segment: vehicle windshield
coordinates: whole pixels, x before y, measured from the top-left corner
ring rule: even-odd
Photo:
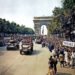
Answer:
[[[10,43],[16,43],[16,41],[14,40],[10,40]]]
[[[23,44],[27,44],[27,45],[31,43],[32,43],[32,41],[31,37],[24,37],[24,39],[22,41]]]

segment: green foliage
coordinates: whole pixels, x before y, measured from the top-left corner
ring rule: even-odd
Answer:
[[[53,17],[51,25],[50,24],[48,31],[49,29],[49,33],[53,33],[55,30],[59,30],[61,26],[60,17],[60,16],[63,12],[63,9],[59,7],[55,7],[53,11]]]
[[[55,16],[59,15],[63,13],[63,9],[59,7],[55,7],[53,11],[53,16]]]
[[[71,15],[70,13],[73,13],[71,11],[72,8],[75,6],[75,0],[62,0],[61,2],[62,2],[62,8],[59,7],[55,7],[53,11],[53,20],[52,20],[52,24],[49,26],[49,31],[50,33],[53,33],[55,30],[61,30],[61,27],[62,27],[63,23],[65,23],[67,19],[65,17],[67,17]],[[62,19],[62,15],[65,15],[63,16],[63,19]],[[61,21],[62,20],[62,21]]]
[[[63,8],[67,10],[68,9],[72,9],[75,4],[75,0],[62,0],[62,2]]]
[[[21,25],[14,23],[16,22],[11,22],[10,24],[10,22],[5,20],[5,19],[0,18],[0,33],[15,34],[17,33],[20,34],[34,34],[34,33],[33,29],[29,28],[27,28],[23,25],[19,26]]]
[[[72,40],[72,35],[74,38],[73,34],[70,33],[74,30],[75,30],[75,0],[62,0],[62,3],[63,7],[62,7],[64,10],[64,16],[65,14],[64,18],[65,16],[65,21],[63,22],[65,22],[62,28],[63,28],[64,34],[65,32],[65,37],[68,38],[71,40]],[[66,36],[67,34],[67,37]]]
[[[71,10],[75,5],[75,0],[63,0],[61,1],[62,3],[62,7],[64,10],[64,12],[65,16],[69,16],[71,14]]]
[[[30,28],[25,28],[25,33],[28,34],[34,34],[34,31]]]

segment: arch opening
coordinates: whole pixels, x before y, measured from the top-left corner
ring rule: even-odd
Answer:
[[[48,33],[47,26],[46,25],[42,25],[41,28],[41,35],[47,35]]]

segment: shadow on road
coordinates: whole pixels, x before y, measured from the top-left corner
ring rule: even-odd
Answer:
[[[38,50],[34,50],[32,54],[30,55],[37,55],[41,53],[42,52]]]
[[[1,50],[0,52],[0,56],[4,55],[4,54]]]
[[[2,72],[1,71],[0,75],[13,75],[13,72],[7,72],[7,70],[6,70]]]
[[[8,51],[20,51],[16,49],[17,50],[11,49],[13,50],[5,50]]]
[[[71,75],[73,74],[66,73],[62,73],[58,72],[57,75]]]

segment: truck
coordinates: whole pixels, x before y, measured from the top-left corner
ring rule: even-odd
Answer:
[[[19,42],[15,40],[9,40],[9,43],[7,43],[7,48],[6,46],[7,50],[18,50],[19,48]]]
[[[36,36],[35,43],[40,44],[42,43],[42,36]]]
[[[32,54],[33,50],[33,41],[31,37],[30,36],[27,36],[23,37],[23,38],[20,45],[21,46],[20,51],[20,53],[21,55],[26,54]]]

